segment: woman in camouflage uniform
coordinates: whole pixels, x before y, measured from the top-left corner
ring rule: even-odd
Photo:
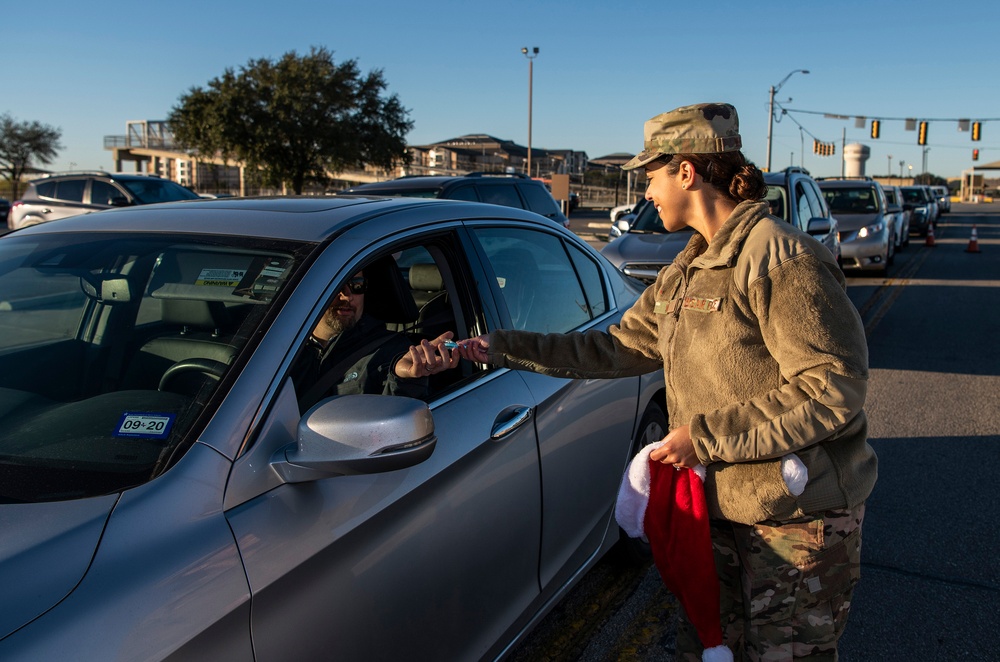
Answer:
[[[742,154],[736,109],[727,104],[702,104],[675,109],[645,122],[645,150],[623,167],[645,169],[649,181],[646,194],[670,232],[691,226],[697,234],[617,324],[606,331],[548,335],[502,330],[467,341],[459,351],[468,359],[563,377],[588,378],[633,375],[664,368],[670,432],[650,459],[683,467],[704,465],[714,551],[722,590],[722,626],[726,643],[740,660],[834,659],[859,573],[863,507],[876,479],[876,457],[867,442],[867,426],[863,408],[868,378],[867,345],[860,317],[848,298],[844,276],[830,252],[816,240],[768,213],[763,176]],[[701,646],[694,628],[682,617],[678,635],[678,658],[700,660]]]

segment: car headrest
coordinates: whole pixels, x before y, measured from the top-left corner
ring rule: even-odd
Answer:
[[[162,317],[165,322],[191,327],[206,329],[217,330],[227,326],[228,316],[225,304],[217,301],[187,300],[181,299],[163,299],[162,304]]]
[[[408,277],[411,290],[425,291],[427,292],[434,291],[439,291],[444,289],[444,283],[439,269],[436,264],[431,263],[427,264],[415,264],[410,267]]]

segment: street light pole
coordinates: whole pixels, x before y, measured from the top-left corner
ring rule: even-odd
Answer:
[[[530,53],[528,47],[523,47],[521,51],[529,61],[528,121],[527,158],[527,174],[531,178],[532,144],[532,105],[533,71],[533,59],[539,54],[539,47],[533,47]]]
[[[771,168],[772,140],[774,119],[774,101],[775,95],[789,78],[795,73],[800,73],[809,74],[809,71],[804,69],[795,69],[787,75],[775,86],[771,86],[769,92],[769,118],[767,140],[766,160],[765,171],[770,172]]]

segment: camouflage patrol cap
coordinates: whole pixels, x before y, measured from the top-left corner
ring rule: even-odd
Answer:
[[[716,153],[740,150],[742,145],[736,109],[732,105],[724,103],[705,103],[681,107],[658,115],[645,122],[644,129],[644,150],[623,166],[624,171],[639,168],[663,156],[681,153],[689,154]]]

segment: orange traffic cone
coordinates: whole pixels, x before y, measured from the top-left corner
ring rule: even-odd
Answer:
[[[929,223],[928,226],[926,236],[925,245],[929,247],[935,246],[934,226],[933,223]]]
[[[977,230],[975,224],[974,224],[972,228],[970,240],[968,245],[965,252],[974,253],[979,253]]]

